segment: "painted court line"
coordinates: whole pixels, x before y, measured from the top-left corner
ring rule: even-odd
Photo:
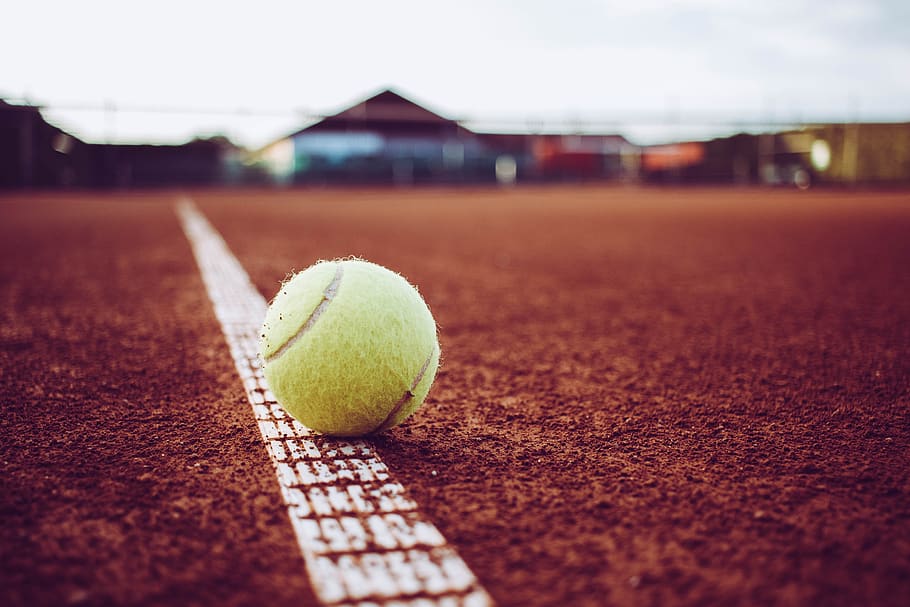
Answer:
[[[330,439],[312,432],[285,412],[267,388],[258,357],[258,335],[268,306],[222,238],[188,198],[177,203],[177,211],[196,258],[199,268],[278,478],[283,497],[306,564],[307,573],[317,598],[325,605],[371,607],[484,607],[493,603],[468,567],[432,523],[425,519],[368,441]]]

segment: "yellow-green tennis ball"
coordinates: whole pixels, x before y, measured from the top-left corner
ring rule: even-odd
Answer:
[[[440,355],[435,322],[426,304],[416,289],[397,273],[378,265],[358,259],[318,262],[284,283],[268,309],[261,335],[260,354],[268,384],[279,403],[294,417],[307,427],[329,435],[358,436],[391,428],[412,414],[425,400],[437,371]]]

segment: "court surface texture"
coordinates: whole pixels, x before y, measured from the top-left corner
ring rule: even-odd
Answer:
[[[451,548],[478,589],[500,605],[901,605],[910,592],[910,196],[905,192],[563,186],[540,188],[37,193],[0,195],[0,517],[0,605],[281,605],[356,604],[349,594],[322,594],[311,582],[299,537],[328,529],[292,525],[287,499],[311,499],[306,491],[290,495],[275,473],[282,452],[264,434],[282,423],[251,405],[256,373],[238,374],[237,352],[210,296],[181,208],[193,208],[250,277],[250,297],[270,300],[287,274],[318,260],[356,255],[395,269],[418,286],[438,321],[443,363],[426,404],[410,420],[348,452],[350,474],[387,475],[402,487],[403,521],[426,521],[422,542]],[[379,589],[356,600],[392,605]],[[342,453],[316,437],[313,444],[326,453]],[[415,586],[413,598],[433,598],[432,590]],[[395,526],[396,512],[376,523]]]

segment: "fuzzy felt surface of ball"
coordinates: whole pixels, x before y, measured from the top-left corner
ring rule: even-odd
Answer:
[[[293,276],[284,283],[269,306],[261,332],[260,355],[267,383],[278,401],[293,417],[309,428],[332,436],[359,436],[388,429],[402,422],[424,402],[434,379],[441,358],[436,325],[427,305],[414,286],[400,275],[383,267],[358,258],[320,262]]]

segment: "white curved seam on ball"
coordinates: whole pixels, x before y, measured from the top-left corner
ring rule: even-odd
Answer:
[[[387,416],[372,432],[382,430],[414,396],[414,391],[422,380],[437,350],[437,344],[434,343],[433,348],[429,356],[425,361],[409,389],[405,392]]]
[[[265,358],[266,363],[272,362],[281,356],[287,351],[313,327],[320,316],[324,313],[328,306],[337,294],[343,273],[343,263],[338,263],[336,269],[335,274],[332,280],[323,292],[323,298],[310,315],[293,336],[274,352]]]

